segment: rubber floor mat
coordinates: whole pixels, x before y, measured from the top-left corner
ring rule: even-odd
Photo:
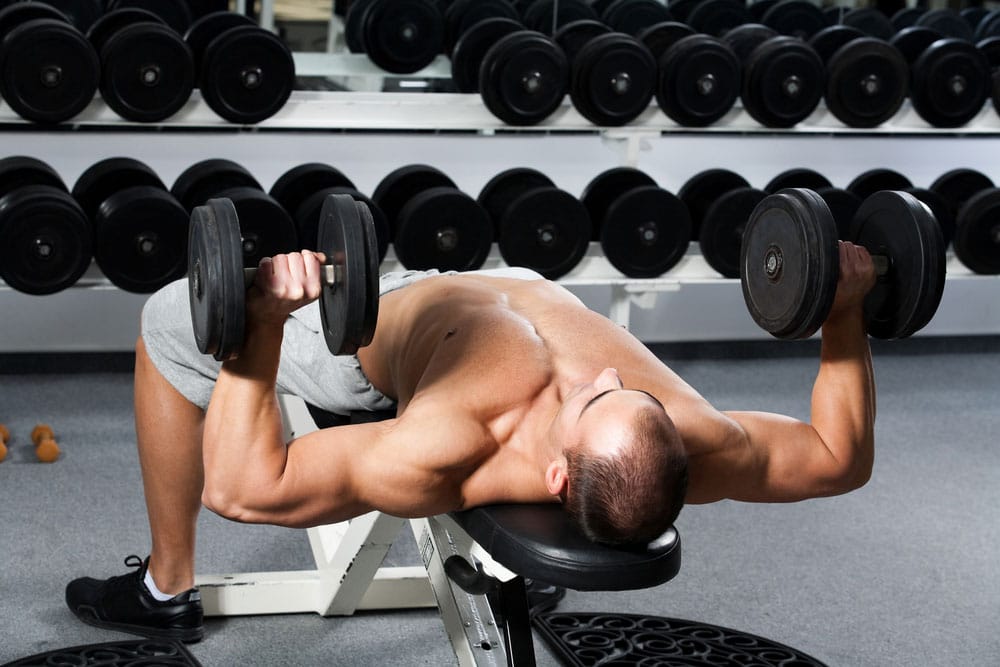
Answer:
[[[73,667],[201,667],[201,665],[182,644],[165,640],[143,639],[72,647],[50,651],[10,662],[0,667],[46,667],[50,666]]]
[[[827,667],[823,663],[795,649],[761,637],[722,627],[678,619],[625,614],[571,613],[554,612],[535,615],[533,619],[536,628],[563,663],[573,667],[689,667],[710,665],[716,667]]]

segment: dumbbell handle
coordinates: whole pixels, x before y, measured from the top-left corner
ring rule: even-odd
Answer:
[[[341,280],[342,268],[337,265],[329,263],[325,263],[321,265],[322,270],[321,277],[323,284],[329,287],[336,286]],[[244,275],[244,284],[247,289],[254,283],[258,269],[254,267],[243,269]]]
[[[872,254],[871,258],[873,262],[876,274],[878,277],[882,277],[888,274],[891,264],[890,258],[886,255],[876,254]]]

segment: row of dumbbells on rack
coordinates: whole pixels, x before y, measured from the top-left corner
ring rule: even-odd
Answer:
[[[886,168],[863,172],[842,189],[817,172],[799,167],[777,174],[763,189],[754,188],[740,174],[724,169],[710,169],[691,176],[674,195],[643,170],[623,167],[606,170],[593,178],[578,197],[560,188],[542,172],[528,168],[506,169],[490,179],[475,198],[460,190],[445,173],[429,165],[410,164],[391,171],[368,198],[338,168],[322,163],[300,164],[281,175],[267,192],[245,167],[225,159],[204,160],[181,172],[169,190],[150,166],[131,158],[107,158],[86,169],[70,191],[52,167],[30,156],[0,159],[0,276],[11,288],[33,295],[51,294],[75,285],[94,261],[107,279],[123,290],[147,294],[185,274],[191,210],[214,197],[232,199],[241,225],[245,266],[256,266],[261,258],[306,247],[316,238],[321,205],[329,194],[347,194],[369,205],[375,222],[380,262],[385,259],[391,243],[396,259],[407,269],[471,270],[483,267],[495,243],[505,264],[531,268],[551,279],[563,277],[579,265],[591,243],[598,243],[606,260],[627,278],[655,278],[675,268],[696,241],[706,262],[723,277],[738,278],[743,226],[765,195],[789,188],[814,189],[829,207],[841,238],[850,239],[852,219],[864,200],[880,190],[906,191],[927,206],[959,260],[975,273],[1000,274],[1000,190],[985,174],[969,168],[945,172],[927,188],[914,187],[904,175]]]
[[[588,120],[598,126],[623,126],[645,113],[654,97],[663,113],[682,126],[705,127],[727,116],[738,98],[752,118],[766,127],[789,128],[811,116],[823,98],[830,112],[846,126],[868,128],[883,124],[897,114],[907,95],[921,118],[936,127],[961,127],[977,116],[991,96],[1000,113],[1000,78],[993,75],[1000,66],[1000,12],[906,11],[891,20],[874,9],[822,10],[807,0],[763,0],[747,5],[737,0],[678,0],[667,5],[655,0],[622,0],[587,2],[580,0],[475,0],[352,0],[345,10],[345,38],[350,51],[367,52],[373,62],[389,72],[412,73],[426,66],[442,51],[450,55],[453,84],[459,92],[479,93],[490,111],[507,124],[523,126],[539,123],[557,111],[568,93],[575,108]]]
[[[214,10],[197,17],[183,0],[111,0],[104,9],[98,2],[0,2],[0,95],[10,108],[25,120],[51,125],[73,119],[92,102],[98,90],[106,105],[124,119],[136,122],[161,122],[175,115],[188,101],[197,86],[207,105],[222,118],[233,123],[254,124],[272,116],[283,107],[296,83],[293,56],[283,41],[242,14]],[[195,3],[203,11],[223,3]]]

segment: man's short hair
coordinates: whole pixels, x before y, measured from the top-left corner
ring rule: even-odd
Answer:
[[[648,543],[663,534],[674,522],[683,506],[687,488],[687,456],[680,437],[666,413],[654,408],[639,412],[630,429],[631,439],[612,455],[596,455],[583,447],[575,447],[567,451],[569,486],[564,502],[567,511],[587,537],[598,542],[617,545],[635,545]]]

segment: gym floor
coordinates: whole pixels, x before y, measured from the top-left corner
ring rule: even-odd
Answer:
[[[922,339],[873,344],[878,385],[877,461],[869,485],[846,496],[785,505],[757,505],[729,502],[685,508],[677,525],[683,541],[683,566],[675,580],[654,589],[609,594],[569,592],[558,608],[568,612],[618,612],[684,618],[738,629],[790,645],[833,667],[989,666],[1000,664],[1000,521],[1000,338]],[[127,358],[96,363],[70,359],[67,367],[90,372],[24,373],[25,369],[53,366],[43,360],[0,357],[0,418],[13,432],[7,461],[0,463],[0,550],[6,563],[0,570],[0,663],[62,647],[121,640],[131,637],[78,623],[63,603],[64,585],[73,577],[120,575],[126,555],[148,553],[148,537],[132,421],[132,388]],[[203,665],[444,665],[456,663],[436,611],[426,610],[360,614],[339,618],[298,615],[209,619],[207,639],[189,648]],[[806,419],[818,348],[811,342],[661,346],[655,352],[719,407],[776,411]],[[197,564],[200,572],[215,573],[309,568],[312,559],[304,531],[233,524],[206,512],[201,517]],[[37,464],[28,435],[36,422],[50,422],[63,451],[54,464]],[[403,533],[390,556],[394,564],[417,564],[411,536]],[[536,634],[539,665],[559,664]],[[122,372],[93,372],[118,366]]]

